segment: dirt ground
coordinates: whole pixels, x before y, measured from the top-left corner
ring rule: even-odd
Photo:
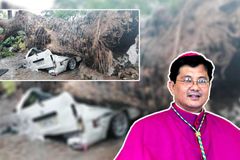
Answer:
[[[124,139],[107,139],[95,144],[85,151],[75,151],[68,147],[65,143],[48,139],[45,141],[33,140],[23,135],[7,133],[0,135],[0,160],[40,160],[44,159],[51,160],[55,159],[62,160],[100,160],[98,159],[107,160],[112,160],[115,156],[120,148],[122,144]],[[74,80],[79,79],[79,71],[77,70],[65,72],[55,77],[50,75],[46,72],[39,71],[39,72],[32,71],[21,67],[23,60],[24,54],[17,54],[16,56],[2,59],[0,59],[0,68],[3,69],[5,68],[10,70],[1,76],[0,75],[0,80],[66,80],[70,79]],[[7,126],[13,122],[17,121],[12,114],[15,107],[19,99],[18,95],[17,97],[8,98],[0,98],[0,132],[4,130]]]
[[[24,135],[20,135],[7,133],[0,135],[0,160],[43,160],[41,159],[53,160],[57,159],[58,160],[100,160],[98,159],[107,160],[112,160],[117,153],[120,148],[122,144],[124,139],[107,139],[100,142],[91,146],[85,151],[76,151],[71,149],[64,143],[59,141],[49,140],[44,141],[36,140],[32,140]],[[12,111],[17,103],[17,98],[12,98],[7,100],[6,98],[0,98],[0,130],[10,123],[15,121],[12,115]]]
[[[0,77],[1,80],[78,80],[80,79],[79,75],[79,71],[80,70],[76,69],[72,71],[67,71],[62,73],[57,76],[52,76],[46,71],[32,71],[32,70],[21,67],[23,63],[24,58],[24,54],[20,53],[19,53],[14,56],[1,59],[0,60],[0,69],[9,69],[9,71],[1,76]]]
[[[0,159],[5,160],[41,160],[45,159],[50,160],[79,160],[79,159],[84,160],[100,160],[98,159],[107,160],[112,160],[121,146],[122,140],[115,140],[109,139],[96,144],[91,147],[86,151],[77,151],[73,150],[63,143],[55,141],[49,140],[44,141],[44,142],[36,140],[31,140],[23,136],[13,135],[5,135],[0,137]]]
[[[34,71],[28,68],[24,68],[22,67],[24,62],[24,54],[22,53],[18,53],[14,55],[15,56],[0,59],[0,69],[9,69],[7,70],[9,71],[2,75],[0,75],[0,80],[33,80],[48,81],[48,80],[52,81],[73,80],[119,80],[119,77],[106,75],[100,73],[93,69],[91,69],[82,63],[78,64],[77,68],[71,71],[69,70],[63,72],[55,76],[50,75],[47,71]],[[130,80],[134,80],[137,78],[131,77]]]

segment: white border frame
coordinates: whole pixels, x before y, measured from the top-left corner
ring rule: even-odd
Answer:
[[[33,9],[36,10],[42,11],[47,10],[60,10],[69,11],[67,10],[76,11],[138,11],[138,29],[139,41],[138,48],[139,46],[138,59],[138,79],[136,80],[120,80],[122,79],[116,80],[81,80],[82,79],[76,80],[56,80],[52,79],[46,80],[33,80],[35,79],[30,80],[22,79],[23,80],[15,79],[11,79],[7,80],[1,79],[1,75],[0,77],[0,81],[28,81],[32,82],[33,81],[44,82],[53,81],[57,82],[72,81],[87,81],[89,82],[94,81],[106,82],[110,81],[111,82],[115,81],[118,82],[118,81],[123,82],[140,82],[141,78],[141,57],[141,47],[140,43],[141,39],[140,24],[140,18],[141,14],[140,9]],[[0,9],[0,11],[5,11],[9,10],[16,11],[23,10],[28,11],[32,13],[33,13],[31,9]]]

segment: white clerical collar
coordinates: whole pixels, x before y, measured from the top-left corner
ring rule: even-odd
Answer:
[[[193,112],[187,111],[187,110],[183,108],[178,104],[175,102],[175,103],[178,107],[184,111],[195,115],[199,115],[202,111],[202,109],[199,113]]]

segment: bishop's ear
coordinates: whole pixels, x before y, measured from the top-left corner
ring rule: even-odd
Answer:
[[[175,83],[173,81],[169,80],[168,83],[167,88],[168,86],[168,89],[172,96],[174,96],[174,89]]]

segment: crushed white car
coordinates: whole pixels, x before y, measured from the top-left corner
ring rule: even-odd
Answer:
[[[110,135],[116,138],[124,136],[127,132],[131,121],[134,120],[140,116],[140,111],[135,108],[122,108],[117,110],[100,106],[89,105],[82,103],[76,101],[72,95],[67,92],[64,92],[56,96],[53,96],[38,89],[34,88],[27,91],[21,99],[16,108],[16,112],[18,116],[29,123],[28,130],[31,130],[31,134],[37,135],[43,139],[48,136],[57,136],[62,135],[65,139],[67,144],[74,149],[80,149],[85,150],[91,145],[101,140],[106,139]]]
[[[31,48],[28,52],[25,57],[25,67],[37,71],[41,69],[44,70],[48,70],[49,74],[56,76],[57,75],[62,72],[66,71],[67,69],[72,70],[76,68],[77,67],[77,63],[81,61],[81,58],[79,57],[73,57],[61,56],[53,54],[49,49],[47,49],[44,51],[39,50],[36,48]]]

